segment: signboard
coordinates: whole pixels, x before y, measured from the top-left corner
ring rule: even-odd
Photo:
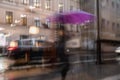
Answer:
[[[69,48],[79,48],[81,46],[80,41],[80,39],[79,38],[76,38],[72,39],[66,42],[66,47]]]

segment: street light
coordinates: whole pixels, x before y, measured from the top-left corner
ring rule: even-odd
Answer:
[[[40,31],[38,27],[34,26],[30,26],[29,31],[30,34],[38,34]]]
[[[101,64],[102,63],[101,54],[101,48],[100,35],[100,9],[99,0],[96,0],[96,9],[97,21],[97,64]]]

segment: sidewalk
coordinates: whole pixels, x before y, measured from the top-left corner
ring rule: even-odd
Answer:
[[[107,77],[105,78],[100,80],[120,80],[120,74],[116,75],[115,75]]]
[[[105,64],[97,65],[94,63],[83,63],[77,62],[79,63],[72,63],[70,66],[70,70],[69,70],[67,75],[66,80],[119,80],[120,78],[120,64],[115,64],[113,63],[109,64]],[[31,66],[25,66],[17,67],[13,67],[13,69],[5,71],[5,72],[0,74],[0,80],[29,80],[27,79],[34,80],[41,80],[39,79],[46,80],[61,80],[61,76],[59,70],[61,69],[57,68],[51,68],[43,67],[46,65],[33,65]],[[2,79],[3,77],[9,79]]]
[[[120,78],[120,64],[114,63],[103,64],[99,65],[95,64],[95,62],[91,63],[90,61],[90,63],[86,62],[81,62],[80,55],[78,54],[74,54],[70,56],[70,69],[67,75],[66,80],[119,80]],[[27,79],[34,80],[61,80],[61,76],[59,71],[60,69],[56,67],[52,68],[53,67],[49,68],[44,66],[49,66],[50,64],[43,65],[37,64],[33,64],[35,65],[27,65],[12,67],[12,68],[8,70],[3,73],[1,73],[0,80],[29,80]],[[5,63],[8,62],[9,64],[10,60],[6,60],[4,61]],[[8,79],[1,79],[1,77],[10,78]],[[1,56],[1,60],[3,60],[2,58],[5,58]],[[0,67],[1,69],[1,65]]]

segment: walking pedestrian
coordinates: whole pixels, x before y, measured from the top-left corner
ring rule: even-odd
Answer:
[[[57,44],[57,48],[56,53],[57,51],[57,56],[59,59],[60,64],[61,62],[60,67],[61,68],[60,71],[62,79],[63,80],[65,80],[67,73],[69,70],[70,65],[69,62],[69,58],[67,54],[65,52],[65,48],[66,36],[64,30],[65,32],[64,27],[65,26],[59,26],[62,27],[62,30],[60,27],[60,30],[58,30],[59,41],[58,39]]]

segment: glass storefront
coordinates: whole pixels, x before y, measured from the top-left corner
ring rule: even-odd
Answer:
[[[0,56],[6,52],[6,56],[0,58],[0,62],[2,63],[1,59],[5,57],[5,66],[8,60],[12,64],[7,63],[11,68],[8,72],[11,73],[4,76],[14,80],[26,79],[45,80],[65,80],[64,77],[67,80],[80,80],[78,79],[85,80],[103,80],[102,77],[106,74],[108,77],[109,71],[114,72],[110,70],[110,65],[108,65],[103,70],[104,65],[98,65],[95,63],[99,64],[109,62],[115,63],[114,62],[118,63],[120,59],[119,57],[120,49],[120,0],[1,0],[0,3]],[[1,63],[0,68],[0,72],[3,67]],[[16,69],[14,75],[12,69]],[[115,73],[120,70],[115,69]],[[22,74],[24,71],[27,75]],[[116,65],[112,66],[112,67],[116,68]],[[23,72],[20,75],[19,72]],[[99,77],[101,79],[95,79]],[[23,68],[26,69],[28,70],[23,70]],[[7,73],[7,71],[3,75]],[[18,76],[15,74],[19,74]]]

